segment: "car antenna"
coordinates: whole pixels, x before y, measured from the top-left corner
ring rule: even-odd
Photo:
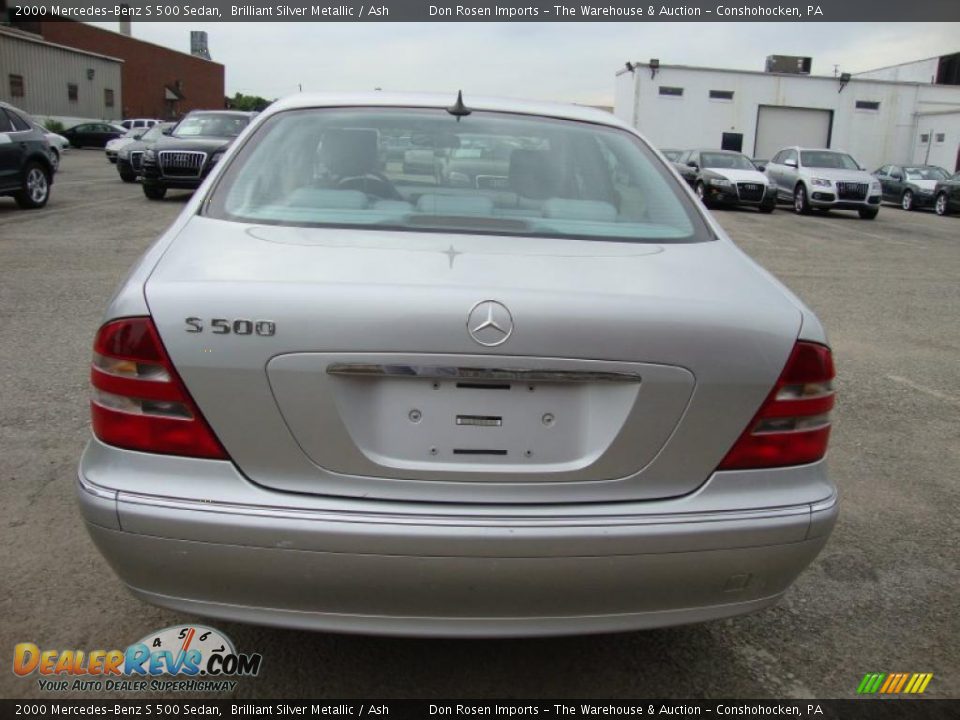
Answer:
[[[453,105],[446,108],[447,112],[457,117],[457,122],[459,122],[462,117],[467,116],[472,113],[472,110],[466,107],[463,101],[462,90],[458,91],[457,101]]]

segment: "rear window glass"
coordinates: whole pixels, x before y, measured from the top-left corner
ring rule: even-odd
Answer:
[[[670,171],[636,137],[624,131],[593,124],[500,113],[476,111],[458,119],[441,109],[339,108],[286,111],[269,118],[240,150],[213,191],[207,211],[211,216],[244,222],[309,226],[351,226],[401,230],[666,242],[692,242],[710,239],[710,234]]]

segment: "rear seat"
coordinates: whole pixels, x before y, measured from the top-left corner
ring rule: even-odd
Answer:
[[[550,198],[543,203],[543,216],[548,218],[605,222],[617,222],[617,209],[611,204],[603,201],[566,199],[562,198]]]

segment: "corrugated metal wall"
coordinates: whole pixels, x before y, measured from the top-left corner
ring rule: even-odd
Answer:
[[[123,106],[121,94],[121,62],[30,41],[0,30],[0,99],[20,108],[34,116],[40,121],[49,116],[65,116],[107,120],[120,120]],[[23,76],[24,97],[11,97],[10,74]],[[71,83],[78,85],[77,101],[69,100],[68,87]],[[113,89],[113,107],[106,106],[104,89]]]

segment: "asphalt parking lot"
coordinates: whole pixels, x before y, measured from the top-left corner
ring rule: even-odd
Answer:
[[[735,620],[640,633],[557,639],[482,641],[391,639],[306,633],[217,622],[242,651],[264,654],[261,676],[240,682],[234,697],[389,698],[852,697],[865,672],[933,672],[928,697],[960,697],[960,561],[960,217],[940,218],[929,212],[907,213],[888,205],[872,223],[844,213],[798,217],[784,207],[770,216],[748,211],[716,211],[740,246],[810,303],[829,331],[837,362],[839,399],[829,463],[842,495],[841,518],[828,547],[777,607]],[[122,648],[153,630],[184,622],[184,616],[142,604],[126,593],[88,539],[75,505],[73,485],[77,460],[88,435],[88,367],[91,341],[108,298],[135,259],[182,208],[186,195],[172,191],[164,202],[146,201],[138,185],[123,184],[100,151],[73,151],[66,155],[48,207],[40,211],[19,211],[11,198],[0,198],[0,394],[0,578],[0,652],[10,658],[15,643],[29,641],[46,648]],[[20,679],[8,670],[0,672],[0,697],[40,696],[35,679]]]

